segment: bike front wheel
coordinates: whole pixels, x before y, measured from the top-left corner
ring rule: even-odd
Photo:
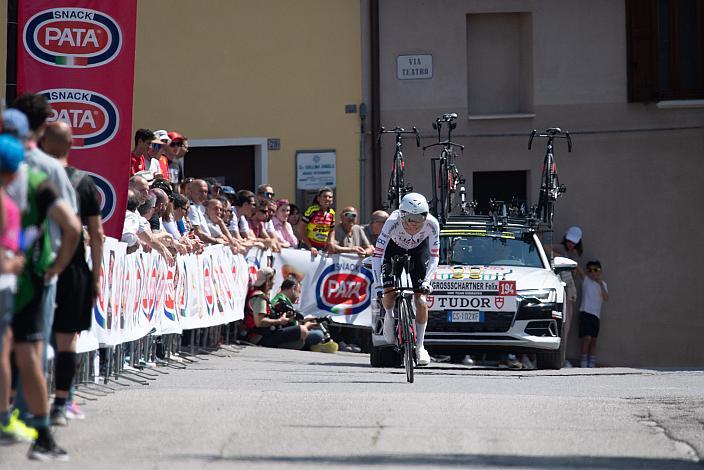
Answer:
[[[410,299],[402,299],[399,305],[399,327],[401,331],[401,345],[407,380],[410,384],[414,382],[415,350],[415,338],[412,321],[412,315],[410,309]]]

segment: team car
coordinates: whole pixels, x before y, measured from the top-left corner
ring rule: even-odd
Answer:
[[[458,356],[476,352],[490,352],[535,353],[538,369],[560,369],[564,363],[565,345],[563,329],[565,289],[558,273],[576,269],[575,261],[559,257],[549,261],[534,225],[524,218],[481,216],[456,216],[448,219],[441,229],[440,263],[432,280],[433,292],[427,298],[429,316],[424,345],[430,354]],[[400,362],[392,344],[387,343],[383,335],[383,311],[377,302],[372,302],[372,342],[370,361],[373,367],[395,366]]]

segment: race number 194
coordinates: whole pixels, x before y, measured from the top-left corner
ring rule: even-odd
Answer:
[[[516,296],[516,286],[515,281],[499,281],[499,296]]]

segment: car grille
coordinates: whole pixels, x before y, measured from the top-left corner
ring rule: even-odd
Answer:
[[[484,312],[484,322],[471,322],[447,323],[447,311],[429,311],[429,317],[427,331],[432,332],[457,332],[480,333],[507,332],[510,328],[514,317],[514,312]]]

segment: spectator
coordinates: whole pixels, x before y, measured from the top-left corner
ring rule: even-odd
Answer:
[[[181,243],[189,247],[189,251],[192,252],[199,253],[203,251],[204,245],[192,232],[192,227],[188,219],[188,215],[190,207],[190,201],[184,196],[175,192],[173,195],[173,218],[177,228]]]
[[[608,301],[609,297],[606,282],[602,280],[601,275],[602,267],[600,261],[589,261],[586,266],[587,273],[582,286],[582,298],[580,308],[579,331],[579,335],[581,342],[581,348],[580,367],[584,368],[587,367],[592,368],[596,367],[596,345],[600,327],[600,318],[603,302]]]
[[[36,431],[28,427],[18,419],[17,414],[10,411],[10,388],[11,378],[10,357],[12,337],[8,327],[12,322],[17,277],[24,269],[25,259],[20,250],[21,217],[19,207],[4,191],[4,186],[14,179],[24,157],[24,152],[21,142],[9,134],[0,135],[0,197],[3,201],[0,206],[2,226],[0,226],[0,259],[1,263],[0,272],[0,441],[33,441],[36,437]],[[27,129],[26,117],[22,114]],[[2,130],[7,131],[8,125]]]
[[[242,238],[247,239],[252,239],[257,238],[249,230],[249,225],[247,221],[249,219],[253,216],[256,209],[256,201],[255,194],[247,190],[240,190],[237,194],[237,200],[234,209],[234,218],[237,222],[237,227]]]
[[[178,184],[183,180],[184,170],[184,162],[181,153],[184,148],[186,140],[184,136],[175,131],[167,132],[167,137],[171,140],[165,150],[165,155],[168,162],[168,174],[163,176],[166,178],[173,184]]]
[[[136,211],[140,204],[139,199],[136,194],[132,189],[128,189],[127,196],[127,204],[123,227],[123,231],[121,237],[121,241],[126,243],[129,246],[127,252],[130,253],[139,248],[140,244],[138,236],[139,232],[144,229],[140,224],[140,220],[137,212]]]
[[[193,233],[205,244],[218,244],[222,241],[211,235],[205,214],[205,208],[204,204],[208,196],[208,187],[206,181],[199,179],[195,179],[189,186],[189,196],[191,203],[188,217],[193,229]]]
[[[166,146],[161,140],[155,137],[150,144],[147,150],[147,161],[148,159],[147,169],[151,174],[153,176],[160,175],[164,178],[168,177],[162,173],[164,171],[160,162]]]
[[[298,302],[300,298],[301,287],[299,282],[294,278],[290,277],[283,280],[279,292],[271,301],[274,311],[280,314],[284,314],[288,312],[295,312],[294,303]],[[308,330],[308,335],[302,349],[317,352],[335,353],[338,349],[338,345],[330,338],[326,341],[325,334],[313,317],[302,319],[302,323]],[[299,321],[296,316],[292,316],[290,322],[287,326],[299,325]]]
[[[280,199],[277,201],[276,212],[272,220],[277,238],[281,247],[285,247],[298,248],[298,240],[295,235],[293,228],[288,221],[290,210],[290,205],[288,199]]]
[[[179,189],[179,193],[184,195],[188,198],[188,188],[195,178],[191,177],[187,177],[177,186]]]
[[[148,170],[145,160],[145,156],[151,143],[154,138],[153,132],[148,129],[141,128],[136,131],[134,138],[134,147],[131,153],[130,160],[130,176],[134,176],[137,172]]]
[[[332,208],[333,202],[333,191],[329,188],[325,187],[320,189],[316,197],[316,203],[310,206],[302,216],[298,226],[299,239],[305,247],[309,248],[313,256],[317,256],[318,250],[324,250],[329,245],[334,233],[335,217],[335,212]]]
[[[245,325],[247,332],[247,340],[255,344],[268,347],[279,347],[291,349],[301,349],[308,335],[308,329],[302,325],[289,326],[291,315],[279,314],[272,311],[269,295],[274,281],[275,272],[272,268],[264,267],[257,272],[257,277],[247,296],[245,307]]]
[[[153,236],[151,232],[151,228],[148,221],[136,210],[132,209],[136,202],[138,207],[144,204],[147,200],[149,196],[149,186],[146,180],[140,176],[136,175],[131,177],[128,186],[132,193],[134,200],[130,200],[130,194],[128,191],[128,206],[125,218],[122,240],[128,243],[128,246],[132,247],[131,252],[139,246],[135,246],[135,239],[128,234],[136,235],[140,246],[147,251],[153,249],[163,256],[167,263],[172,266],[174,261],[173,257],[165,245],[160,241],[158,236]]]
[[[273,187],[267,183],[258,186],[257,189],[256,194],[258,198],[266,199],[271,200],[275,197],[275,193]]]
[[[294,229],[297,229],[299,223],[301,219],[301,212],[300,208],[296,205],[290,202],[289,206],[289,210],[288,221]]]
[[[576,262],[583,253],[582,230],[576,226],[572,226],[566,232],[560,244],[551,246],[555,255],[563,256],[571,259]],[[576,284],[573,273],[569,272],[561,272],[560,276],[565,285],[566,300],[565,303],[564,336],[562,340],[567,341],[572,324],[573,314],[577,297],[577,291]],[[583,279],[584,273],[578,266],[574,274]],[[565,367],[572,367],[571,363],[566,360]]]
[[[25,235],[25,251],[31,254],[18,279],[12,324],[12,333],[16,363],[19,369],[21,388],[18,388],[16,404],[20,410],[28,411],[32,415],[25,420],[27,425],[37,430],[37,436],[30,450],[29,458],[44,460],[68,460],[68,454],[56,444],[49,426],[47,384],[43,371],[44,353],[54,318],[55,282],[49,282],[54,288],[49,291],[46,287],[49,280],[54,279],[68,266],[75,252],[79,240],[81,228],[73,207],[63,200],[46,174],[28,166],[22,166],[19,170],[21,174],[15,181],[15,195],[24,194],[22,201],[15,200],[22,208],[21,224]],[[24,109],[28,109],[32,116],[28,116],[34,139],[40,138],[44,130],[46,117],[36,119],[48,106],[45,99],[39,100],[33,95],[22,103]],[[40,228],[45,219],[51,219],[58,230],[57,250],[44,242],[50,234]],[[36,150],[34,157],[47,158],[60,167],[67,182],[68,178],[60,164],[31,145],[24,158]],[[17,154],[21,153],[21,145],[14,143],[12,151]],[[7,396],[9,384],[4,383],[2,396]],[[3,181],[6,185],[9,181],[6,173],[2,172]],[[73,191],[69,181],[69,189]],[[48,296],[51,303],[46,302]]]
[[[222,186],[222,195],[227,198],[231,205],[234,205],[236,201],[237,197],[237,193],[236,192],[232,186]]]
[[[372,213],[370,223],[362,226],[365,234],[369,242],[373,246],[375,246],[378,237],[384,224],[388,218],[389,214],[383,210],[379,210]]]
[[[153,232],[152,226],[149,221],[153,217],[156,203],[158,198],[150,191],[145,202],[138,207],[138,211],[141,216],[148,222],[147,227],[149,232]]]
[[[259,200],[256,205],[256,209],[252,212],[252,216],[247,219],[249,229],[248,233],[252,235],[254,239],[264,244],[265,247],[276,251],[278,246],[275,242],[269,235],[266,230],[266,224],[269,212],[269,201],[265,200]]]
[[[169,179],[169,173],[168,160],[165,154],[168,146],[170,145],[171,141],[167,131],[163,130],[159,130],[154,132],[155,137],[161,141],[164,146],[158,158],[159,168],[158,173],[162,175],[165,179]]]
[[[204,180],[208,187],[208,195],[209,199],[212,198],[219,198],[222,194],[222,185],[214,178],[205,178]]]
[[[231,246],[234,252],[238,252],[240,247],[238,242],[230,235],[221,216],[223,208],[221,200],[215,199],[209,199],[206,204],[206,222],[208,225],[211,236],[219,241],[220,243]]]
[[[335,228],[334,235],[330,240],[330,245],[328,249],[330,253],[344,253],[355,254],[361,257],[371,256],[374,248],[369,242],[361,226],[356,224],[357,216],[356,208],[349,206],[343,209],[341,215],[340,222]]]
[[[67,405],[74,416],[82,414],[74,401],[70,402],[70,392],[77,365],[77,343],[79,332],[90,329],[92,308],[100,288],[100,271],[103,249],[103,231],[100,210],[100,198],[96,185],[88,174],[68,165],[68,157],[72,142],[72,134],[70,126],[65,121],[57,121],[48,125],[41,141],[42,148],[57,159],[64,167],[78,197],[81,222],[87,229],[93,269],[89,268],[86,259],[85,246],[81,237],[70,263],[58,278],[55,317],[53,325],[57,351],[55,362],[55,398],[50,414],[51,425],[67,425],[66,411]]]

